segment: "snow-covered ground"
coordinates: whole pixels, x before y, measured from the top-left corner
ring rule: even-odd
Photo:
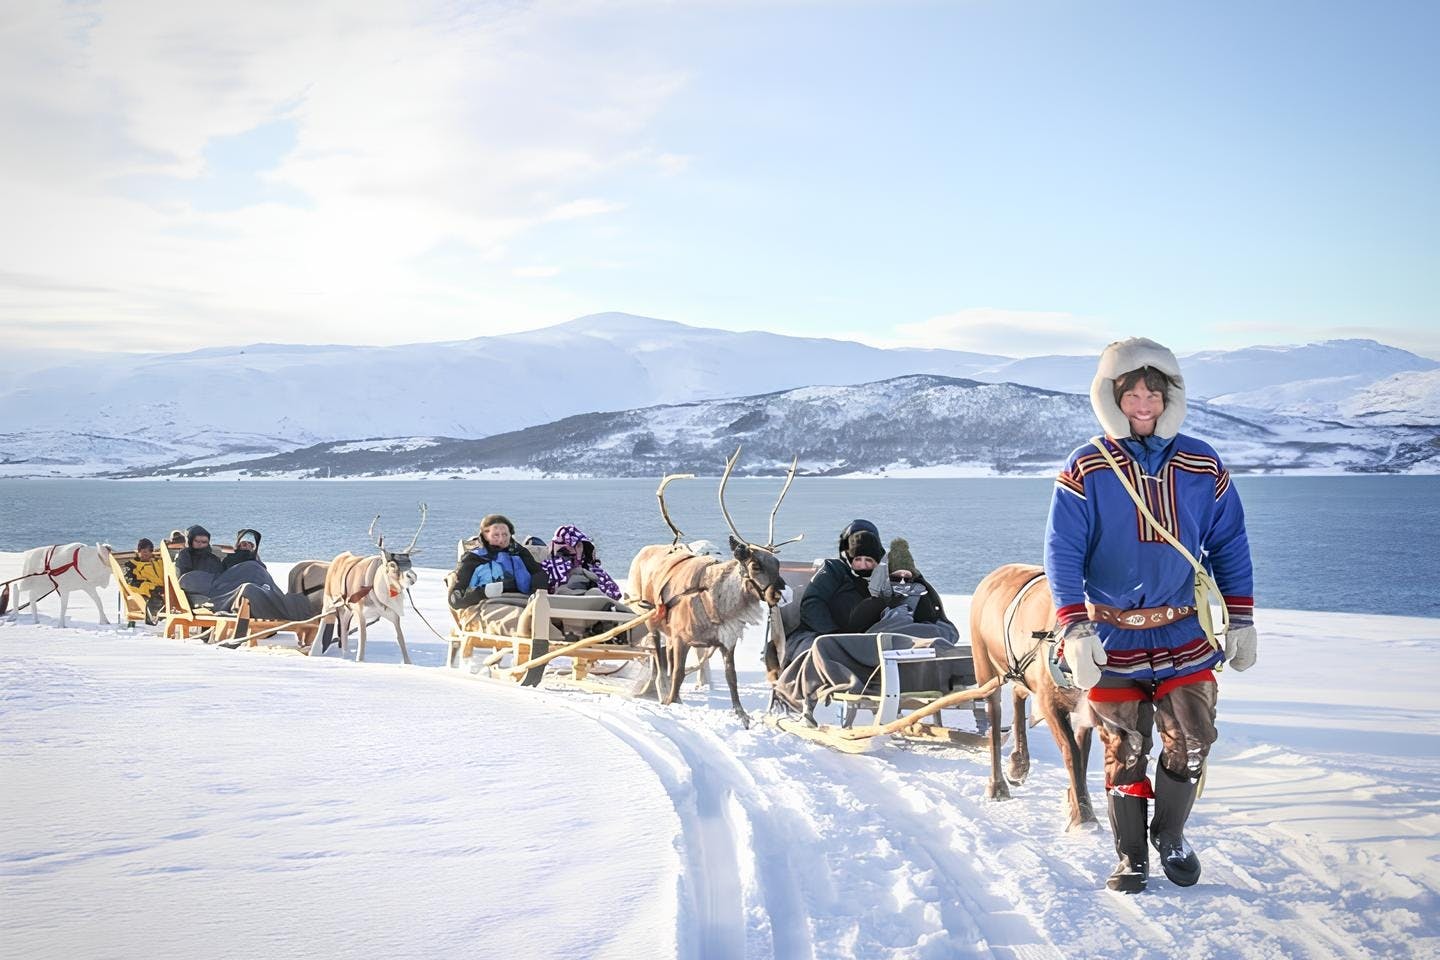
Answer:
[[[415,665],[404,668],[384,626],[373,630],[369,663],[299,657],[283,636],[271,646],[233,651],[99,626],[81,598],[69,630],[56,627],[54,600],[42,603],[41,623],[0,621],[0,954],[7,958],[390,957],[1352,957],[1440,955],[1440,703],[1435,696],[1440,620],[1261,610],[1261,660],[1250,672],[1222,676],[1221,738],[1188,834],[1205,862],[1201,884],[1182,891],[1156,873],[1146,894],[1128,898],[1102,890],[1113,856],[1107,830],[1061,833],[1064,781],[1049,734],[1033,730],[1034,770],[1009,803],[985,800],[986,756],[978,750],[889,745],[869,756],[839,755],[757,724],[746,732],[729,712],[722,684],[676,708],[560,689],[501,686],[443,666],[443,647],[411,612],[405,623]],[[751,637],[740,656],[746,704],[758,714],[766,698],[757,642]],[[415,592],[423,614],[442,627],[441,571],[425,570]],[[0,554],[0,579],[15,575],[18,554]],[[963,624],[966,598],[954,598],[952,613]]]

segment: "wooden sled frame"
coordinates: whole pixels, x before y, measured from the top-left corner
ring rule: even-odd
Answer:
[[[268,630],[276,632],[289,632],[295,635],[301,646],[313,643],[318,629],[316,624],[287,626],[291,621],[279,620],[254,620],[249,617],[249,601],[244,599],[236,613],[226,614],[194,609],[180,585],[178,572],[168,550],[156,550],[161,557],[163,573],[164,603],[161,613],[164,618],[164,635],[169,638],[189,636],[193,629],[212,629],[211,641],[217,643],[235,638],[240,620],[249,620],[248,629],[256,634]],[[248,645],[254,648],[258,641],[250,638]]]
[[[844,711],[840,724],[812,727],[802,719],[793,717],[768,717],[767,722],[776,728],[848,753],[869,753],[892,735],[912,741],[971,746],[989,745],[990,735],[944,727],[941,710],[984,700],[997,686],[994,681],[948,693],[937,691],[902,692],[899,667],[902,662],[926,659],[972,659],[969,651],[955,650],[942,653],[931,648],[918,648],[919,653],[913,648],[895,648],[896,639],[912,639],[899,634],[881,633],[876,635],[878,659],[879,690],[859,694],[835,693],[831,698]],[[874,724],[856,728],[853,721],[861,710],[871,712]]]
[[[145,599],[127,580],[125,574],[125,563],[138,555],[137,551],[112,552],[108,556],[108,562],[118,588],[118,618],[132,628],[136,622],[145,622],[147,604]],[[164,558],[160,555],[169,553],[162,548],[156,548],[155,557],[161,560],[163,569]],[[157,616],[164,616],[163,607]]]
[[[479,649],[511,653],[513,665],[529,665],[517,678],[522,685],[537,686],[546,675],[545,665],[556,657],[565,656],[572,660],[569,674],[550,674],[563,683],[601,692],[627,694],[624,687],[590,679],[590,665],[597,661],[634,660],[655,660],[655,651],[651,645],[626,645],[603,642],[597,638],[583,638],[558,648],[551,654],[551,626],[556,625],[563,636],[580,636],[575,626],[612,625],[605,633],[620,633],[640,627],[648,615],[626,611],[589,609],[592,597],[553,596],[541,590],[531,596],[525,608],[530,618],[531,633],[530,637],[463,629],[456,610],[450,609],[452,624],[448,639],[447,667],[457,667]],[[452,572],[445,580],[447,596],[455,581]],[[514,667],[495,671],[502,676],[515,676]],[[648,681],[639,690],[627,691],[630,696],[642,692]]]

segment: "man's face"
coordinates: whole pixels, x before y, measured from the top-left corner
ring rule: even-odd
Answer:
[[[499,548],[505,548],[510,544],[511,536],[508,526],[502,523],[494,523],[483,530],[483,536],[489,545]]]
[[[137,550],[137,558],[143,562],[149,562],[153,557],[153,547],[145,547]]]
[[[193,540],[193,549],[208,549],[210,545],[210,538],[206,535],[198,535]]]
[[[868,573],[874,570],[878,562],[869,556],[858,556],[851,559],[850,563],[852,570],[858,573]]]
[[[247,539],[241,541],[237,546],[238,551],[239,550],[254,552],[257,547],[253,541]]]
[[[1143,437],[1153,435],[1155,428],[1155,422],[1165,408],[1164,395],[1149,388],[1141,381],[1120,396],[1120,409],[1127,419],[1135,436]]]

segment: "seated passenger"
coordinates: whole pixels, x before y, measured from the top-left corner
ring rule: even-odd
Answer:
[[[193,571],[201,571],[216,575],[223,571],[224,565],[222,559],[211,550],[209,532],[203,527],[197,524],[190,526],[186,532],[186,547],[180,550],[175,559],[176,573],[181,576]]]
[[[913,637],[940,639],[952,644],[959,640],[959,629],[946,617],[940,594],[918,571],[907,541],[900,537],[891,541],[884,577],[871,577],[871,604],[878,602],[881,606],[881,613],[865,631],[870,633],[889,632],[902,633]],[[862,619],[866,614],[856,614]]]
[[[575,525],[564,525],[557,529],[549,545],[549,557],[541,563],[549,580],[549,592],[553,594],[578,595],[598,593],[618,602],[621,595],[620,587],[600,565],[593,542]]]
[[[164,604],[162,561],[155,555],[153,542],[146,537],[137,542],[135,558],[126,561],[124,572],[126,581],[146,602],[145,622],[152,625],[157,622],[157,617]]]
[[[258,556],[258,548],[261,537],[258,531],[245,527],[237,532],[234,551],[226,556],[223,561],[222,569],[227,570],[239,563],[250,561],[260,562]]]
[[[798,637],[799,643],[787,643],[786,664],[774,687],[778,698],[813,722],[813,709],[837,693],[862,694],[875,683],[881,665],[875,633],[899,634],[912,639],[891,639],[893,648],[920,647],[954,648],[960,631],[946,618],[938,592],[920,575],[905,539],[893,539],[888,555],[894,571],[879,563],[865,580],[867,596],[853,603],[846,615],[850,625],[819,636]],[[973,660],[940,658],[900,664],[900,682],[903,691],[935,690],[943,693],[975,683]],[[856,591],[852,584],[842,581],[845,604]],[[823,578],[824,568],[817,573],[810,590]]]
[[[870,579],[885,553],[880,541],[878,528],[868,520],[856,519],[845,527],[840,534],[837,550],[838,557],[825,560],[806,588],[800,604],[800,624],[787,640],[784,653],[784,663],[789,663],[807,651],[816,635],[861,632],[872,625],[884,611],[884,605],[871,603]]]
[[[518,636],[529,635],[530,624],[526,612],[530,595],[548,589],[549,581],[546,572],[525,547],[513,540],[514,524],[502,514],[492,514],[482,518],[479,534],[479,544],[464,554],[453,575],[453,585],[447,599],[463,629]]]

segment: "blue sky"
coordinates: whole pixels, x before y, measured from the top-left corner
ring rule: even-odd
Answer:
[[[0,26],[0,114],[33,136],[0,151],[1,194],[26,228],[0,240],[0,324],[15,343],[159,350],[258,340],[377,343],[450,339],[543,326],[593,311],[622,310],[703,325],[1025,354],[1087,351],[1119,336],[1147,333],[1182,350],[1362,335],[1440,357],[1434,313],[1440,279],[1440,122],[1435,45],[1440,9],[1429,3],[775,3],[343,4],[208,11],[101,2],[83,7],[34,4]]]

